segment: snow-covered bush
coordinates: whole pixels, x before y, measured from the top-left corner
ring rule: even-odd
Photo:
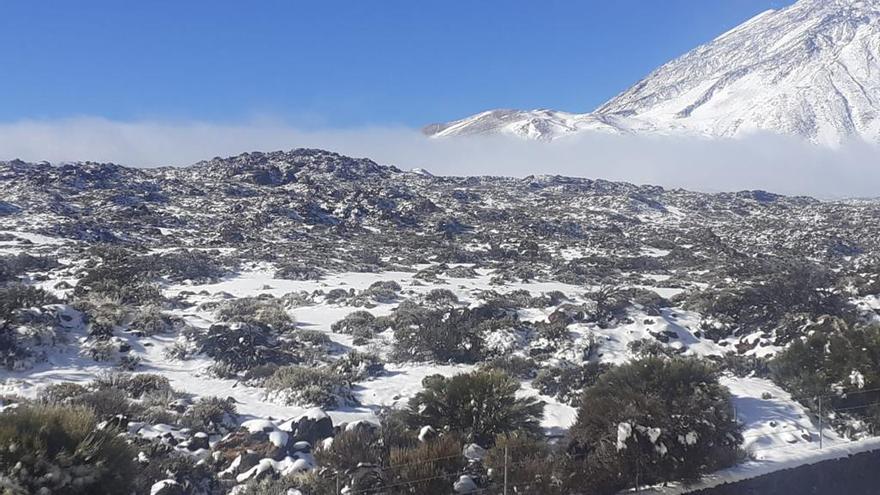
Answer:
[[[649,484],[678,479],[694,479],[700,475],[733,464],[739,454],[738,448],[742,440],[739,424],[735,420],[728,390],[719,384],[717,375],[712,367],[694,359],[666,359],[648,358],[615,367],[600,376],[595,384],[584,392],[577,419],[570,431],[572,441],[571,450],[584,454],[587,465],[595,471],[592,476],[599,484],[607,482],[616,491],[628,486],[638,469],[643,483]]]
[[[447,378],[440,375],[430,375],[422,381],[423,389],[409,400],[407,411],[407,422],[413,427],[430,426],[437,430],[459,434],[468,442],[475,442],[481,445],[490,445],[498,434],[518,431],[528,434],[538,434],[540,420],[543,414],[544,403],[529,397],[516,398],[516,393],[520,388],[519,382],[498,371],[476,371]]]
[[[325,408],[332,408],[356,403],[351,388],[350,381],[343,375],[329,368],[319,368],[293,365],[281,367],[263,383],[266,389],[286,404],[306,406],[310,405]]]
[[[75,407],[40,405],[27,405],[0,412],[0,471],[5,479],[7,493],[47,493],[88,494],[97,493],[126,495],[131,494],[136,473],[133,461],[135,455],[117,431],[100,429],[94,413],[83,407]]]

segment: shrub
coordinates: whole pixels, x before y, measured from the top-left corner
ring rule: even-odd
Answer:
[[[108,373],[100,376],[94,380],[93,385],[97,390],[113,389],[123,391],[129,398],[139,399],[149,393],[170,391],[171,387],[168,379],[161,375],[145,373],[140,374],[122,373]]]
[[[574,406],[578,404],[583,390],[595,384],[599,377],[610,368],[609,364],[593,362],[580,365],[575,365],[570,363],[555,367],[541,368],[532,384],[541,394],[554,397],[564,403]]]
[[[374,464],[383,465],[387,462],[388,454],[381,444],[378,434],[372,428],[355,428],[351,430],[342,431],[334,437],[329,447],[318,449],[315,453],[315,457],[319,465],[333,470],[340,473],[347,472],[356,468],[361,464]]]
[[[264,325],[279,333],[295,329],[295,322],[287,312],[282,300],[271,298],[250,297],[235,299],[227,302],[221,306],[217,313],[218,320],[226,322],[255,323]]]
[[[423,298],[425,302],[435,306],[451,306],[458,303],[459,301],[458,297],[450,290],[441,288],[436,288],[425,294]]]
[[[480,367],[485,370],[495,370],[503,372],[512,377],[522,380],[534,379],[536,375],[537,364],[533,359],[516,355],[510,355],[495,358],[485,362]]]
[[[175,321],[170,317],[162,312],[160,307],[156,305],[147,305],[137,309],[133,318],[129,325],[129,329],[141,332],[145,335],[149,336],[171,332],[175,326]]]
[[[14,281],[20,276],[28,272],[37,271],[47,271],[60,266],[57,260],[52,258],[39,256],[33,256],[26,253],[22,253],[15,255],[10,255],[0,256],[0,283],[5,282]]]
[[[207,333],[198,337],[197,344],[199,351],[207,355],[234,373],[245,371],[256,366],[271,363],[282,365],[296,362],[297,358],[283,346],[270,327],[260,323],[238,323],[231,326],[217,324],[210,327]]]
[[[60,302],[56,297],[42,289],[36,287],[18,284],[13,284],[5,287],[0,287],[0,319],[9,320],[16,320],[13,313],[18,309],[44,306],[50,304],[55,304]]]
[[[371,353],[365,353],[357,351],[351,351],[338,359],[332,363],[331,368],[338,373],[344,376],[351,382],[357,382],[381,375],[385,371],[384,364],[378,355]]]
[[[181,419],[183,425],[194,430],[209,433],[216,434],[225,433],[237,426],[237,413],[234,401],[227,399],[223,399],[216,397],[206,397],[201,399],[192,406],[188,408]]]
[[[447,311],[412,311],[399,308],[393,319],[395,341],[394,346],[394,357],[399,360],[433,360],[443,362],[471,363],[479,360],[484,354],[483,324],[494,319],[502,319],[508,317],[507,312],[493,307],[481,306],[476,308],[453,308]]]
[[[483,462],[486,468],[492,471],[492,480],[500,493],[503,486],[505,464],[513,464],[515,468],[508,468],[507,475],[507,482],[509,486],[522,487],[524,493],[545,494],[556,494],[571,493],[562,491],[556,479],[568,475],[561,468],[561,463],[544,440],[531,436],[515,434],[511,435],[501,435],[497,437],[494,445],[489,449]],[[505,453],[508,459],[505,463]]]
[[[87,297],[79,299],[75,303],[76,308],[85,314],[87,323],[89,324],[89,336],[102,340],[108,339],[113,336],[114,329],[123,324],[128,314],[128,309],[119,300],[103,295],[95,294],[91,294]]]
[[[449,493],[453,482],[457,479],[457,474],[461,472],[465,464],[462,454],[462,443],[455,435],[443,435],[436,439],[421,443],[411,448],[392,448],[389,457],[389,462],[392,468],[388,473],[386,484],[406,487],[406,493],[429,494]]]
[[[323,276],[323,272],[321,269],[314,267],[295,264],[281,266],[275,273],[273,278],[288,280],[297,280],[304,281],[311,280],[315,281],[320,280]]]
[[[19,407],[0,413],[0,469],[8,484],[9,493],[59,493],[82,494],[98,493],[127,495],[132,492],[135,473],[133,462],[134,454],[116,431],[98,429],[95,414],[84,408],[41,405]]]
[[[190,250],[179,249],[152,256],[154,257],[149,261],[159,275],[163,275],[173,281],[191,280],[200,283],[204,283],[216,281],[225,274],[226,270],[213,260],[210,253],[203,250],[194,249]]]
[[[384,330],[382,319],[378,319],[370,312],[363,310],[359,310],[348,314],[343,319],[336,322],[331,325],[332,332],[351,335],[359,339],[371,339],[378,333]]]
[[[808,321],[824,315],[838,316],[847,319],[851,316],[852,307],[840,293],[834,290],[838,276],[829,270],[807,263],[792,263],[786,265],[774,266],[772,274],[758,277],[750,284],[740,283],[733,287],[718,287],[690,294],[684,302],[684,307],[710,317],[718,322],[717,329],[707,328],[709,337],[716,339],[724,338],[731,334],[743,334],[758,330],[773,330],[792,318],[802,314]],[[784,335],[783,343],[798,335]]]
[[[805,329],[806,337],[792,341],[787,348],[771,361],[770,368],[774,381],[791,393],[793,398],[817,410],[816,397],[825,396],[824,410],[845,409],[847,415],[851,415],[875,425],[880,424],[880,419],[868,405],[880,402],[880,392],[875,391],[880,385],[880,325],[875,324],[859,325],[849,325],[843,319],[827,317]]]
[[[438,430],[459,433],[466,441],[486,445],[491,444],[497,435],[517,431],[535,435],[539,433],[539,422],[543,414],[544,403],[532,398],[517,398],[516,393],[520,387],[519,383],[501,372],[493,371],[478,371],[446,378],[440,375],[432,375],[425,378],[422,383],[424,389],[409,400],[407,411],[407,422],[414,427],[429,425]]]
[[[571,428],[572,450],[585,454],[587,463],[605,474],[596,477],[612,481],[616,490],[624,489],[639,469],[643,483],[650,484],[677,479],[693,480],[700,475],[734,463],[742,438],[733,414],[728,390],[718,383],[717,376],[711,367],[692,359],[667,359],[647,358],[616,367],[599,377],[595,385],[585,390],[575,425]]]
[[[319,368],[300,366],[284,366],[275,371],[273,375],[266,380],[264,385],[266,389],[277,394],[285,403],[293,405],[312,405],[327,408],[331,408],[356,403],[351,390],[350,382],[342,375],[328,368]]]
[[[401,287],[396,281],[377,281],[372,284],[362,292],[361,297],[367,297],[379,303],[390,303],[395,301],[398,297]]]

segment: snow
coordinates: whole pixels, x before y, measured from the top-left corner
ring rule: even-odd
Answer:
[[[499,134],[506,134],[528,139],[550,140],[586,132],[682,135],[733,138],[761,132],[797,136],[819,144],[834,146],[854,139],[880,143],[880,81],[876,76],[880,70],[880,10],[872,2],[842,2],[801,0],[788,7],[764,12],[729,31],[656,69],[641,81],[590,113],[575,114],[552,110],[492,110],[446,124],[435,124],[424,128],[425,133],[436,137]]]

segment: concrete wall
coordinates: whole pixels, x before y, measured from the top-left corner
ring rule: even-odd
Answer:
[[[873,451],[853,455],[847,458],[836,459],[779,471],[755,478],[692,492],[688,495],[880,495],[880,451]]]

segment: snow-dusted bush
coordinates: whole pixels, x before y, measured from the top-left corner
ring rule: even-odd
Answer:
[[[384,330],[383,325],[384,319],[378,319],[370,312],[363,310],[359,310],[348,314],[344,319],[335,322],[330,326],[333,332],[352,335],[357,342],[354,344],[359,345],[373,338],[375,334]]]
[[[171,332],[179,323],[177,320],[162,312],[161,307],[156,305],[146,305],[136,309],[128,328],[133,331],[140,332],[145,336],[149,336]]]
[[[448,289],[440,288],[436,288],[431,290],[423,296],[423,300],[427,303],[434,306],[451,306],[456,304],[460,301],[457,296]]]
[[[396,281],[378,281],[371,284],[368,288],[361,292],[360,296],[372,299],[373,301],[381,303],[387,303],[394,302],[398,297],[401,287]]]
[[[331,368],[337,372],[347,377],[349,381],[356,382],[366,380],[381,375],[385,370],[383,361],[377,354],[361,352],[356,350],[348,353],[338,359],[331,364]]]
[[[203,353],[214,359],[217,363],[226,367],[233,373],[245,371],[256,366],[271,363],[282,365],[298,361],[297,357],[284,344],[270,327],[260,323],[238,323],[230,325],[212,325],[205,334],[198,336],[197,345],[199,352]]]
[[[37,271],[47,271],[60,266],[57,260],[53,258],[40,256],[33,256],[26,253],[22,253],[15,255],[0,255],[0,283],[15,281],[20,276],[28,272]]]
[[[350,381],[343,375],[329,368],[319,368],[293,365],[281,367],[263,383],[266,389],[286,404],[307,406],[308,405],[330,408],[356,403],[351,388]]]
[[[127,495],[131,493],[136,473],[133,461],[135,454],[115,430],[99,430],[95,414],[85,408],[42,405],[29,405],[7,410],[0,414],[0,466],[7,493],[44,493],[89,494],[95,493]]]
[[[481,368],[485,370],[497,370],[505,373],[512,377],[524,380],[535,378],[537,371],[538,365],[533,359],[516,355],[509,355],[494,358],[481,364]]]
[[[735,420],[728,390],[719,384],[717,374],[712,367],[693,359],[666,359],[648,358],[615,367],[601,375],[595,384],[584,392],[577,419],[570,431],[572,442],[571,449],[584,455],[586,464],[596,471],[591,475],[599,484],[608,482],[615,491],[627,487],[639,469],[642,483],[649,484],[678,479],[694,479],[700,475],[733,464],[737,458],[739,445],[742,441],[739,424]]]
[[[313,266],[307,266],[299,264],[290,264],[279,267],[273,276],[278,279],[291,280],[297,280],[301,281],[310,280],[316,281],[321,279],[324,274],[321,269]]]
[[[574,406],[578,404],[584,389],[595,384],[599,377],[611,367],[604,363],[591,362],[579,365],[571,363],[565,363],[561,365],[543,368],[539,370],[532,384],[541,394],[556,398],[562,402]]]
[[[187,409],[181,418],[181,423],[192,430],[212,434],[223,434],[237,427],[237,413],[234,401],[213,397],[206,397],[201,399]]]
[[[295,321],[287,312],[282,300],[270,297],[248,297],[230,300],[222,305],[217,312],[218,319],[225,322],[256,323],[264,325],[279,333],[295,329]]]
[[[180,281],[189,280],[200,283],[215,282],[227,272],[215,259],[215,252],[193,249],[189,250],[179,249],[151,256],[148,261],[154,271],[159,275],[164,276],[173,281]]]
[[[544,403],[529,397],[516,398],[516,393],[520,388],[519,382],[498,371],[476,371],[447,378],[440,375],[430,375],[422,381],[423,389],[409,400],[407,411],[407,422],[413,427],[430,426],[439,431],[453,432],[459,434],[467,441],[489,446],[499,434],[519,431],[525,434],[538,434],[540,420],[543,414]]]
[[[404,308],[402,304],[391,319],[394,330],[394,357],[399,360],[435,361],[469,363],[478,361],[484,356],[485,350],[485,331],[499,325],[517,325],[515,316],[502,309],[488,306],[482,306],[474,308],[455,308],[437,311],[427,311],[417,308]]]
[[[871,406],[880,400],[880,394],[876,390],[880,385],[880,324],[863,324],[851,325],[841,318],[826,317],[804,329],[805,336],[791,342],[788,347],[771,361],[770,368],[774,381],[791,393],[794,399],[800,401],[817,411],[816,397],[824,396],[824,410],[845,409],[845,413],[836,418],[838,426],[844,426],[848,418],[854,418],[875,425],[880,425],[880,410]]]
[[[157,374],[143,373],[139,374],[125,373],[109,373],[98,376],[92,383],[92,387],[99,390],[111,389],[123,391],[129,398],[138,399],[149,393],[170,391],[171,387],[168,378]]]

